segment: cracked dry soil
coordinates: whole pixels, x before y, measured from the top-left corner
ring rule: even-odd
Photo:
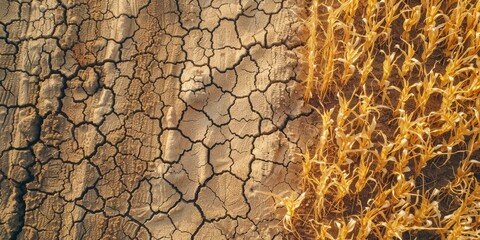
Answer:
[[[115,238],[160,239],[278,239],[285,238],[281,224],[283,213],[269,193],[284,195],[298,190],[298,154],[314,133],[310,118],[312,110],[302,106],[302,93],[299,89],[302,68],[299,61],[302,44],[298,2],[291,0],[177,0],[48,0],[42,1],[0,0],[0,237],[7,239],[111,239]]]

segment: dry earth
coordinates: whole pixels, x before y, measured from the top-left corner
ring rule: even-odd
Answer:
[[[19,1],[0,0],[0,237],[5,238],[36,239],[98,239],[102,238],[177,239],[262,239],[283,238],[281,222],[282,212],[275,209],[275,200],[268,192],[284,196],[298,188],[297,156],[315,130],[309,123],[312,110],[302,107],[302,92],[299,88],[301,68],[299,61],[302,42],[297,2],[288,0],[255,1],[251,0],[178,0]]]

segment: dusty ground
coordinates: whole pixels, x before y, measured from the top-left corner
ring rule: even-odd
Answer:
[[[224,238],[269,239],[282,237],[281,211],[276,211],[274,198],[264,193],[286,195],[298,188],[297,168],[294,162],[313,130],[308,123],[311,110],[302,107],[302,92],[298,91],[299,49],[302,43],[295,1],[255,1],[244,0],[202,1],[172,0],[160,1],[18,1],[0,0],[0,234],[1,238],[44,239],[154,238],[177,239],[217,239]]]

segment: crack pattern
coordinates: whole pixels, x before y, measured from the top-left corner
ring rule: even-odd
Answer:
[[[224,238],[269,239],[282,238],[281,210],[275,211],[276,199],[266,193],[282,195],[298,189],[298,157],[294,154],[302,151],[315,131],[310,128],[312,110],[303,106],[299,80],[304,71],[299,62],[299,50],[302,46],[301,25],[296,14],[296,2],[292,0],[270,0],[266,1],[238,0],[205,1],[201,0],[162,1],[142,0],[99,1],[73,0],[20,1],[0,0],[0,158],[0,235],[8,238],[43,239],[90,239],[113,238],[168,239],[201,239]]]

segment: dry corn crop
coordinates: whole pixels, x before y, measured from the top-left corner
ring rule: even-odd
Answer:
[[[309,37],[305,47],[306,74],[304,100],[318,111],[319,134],[312,147],[303,156],[303,193],[299,198],[289,197],[281,201],[287,209],[284,225],[294,239],[480,239],[480,58],[480,1],[468,0],[423,0],[419,1],[397,0],[330,0],[324,1],[312,0],[307,3],[308,9],[305,24]]]

